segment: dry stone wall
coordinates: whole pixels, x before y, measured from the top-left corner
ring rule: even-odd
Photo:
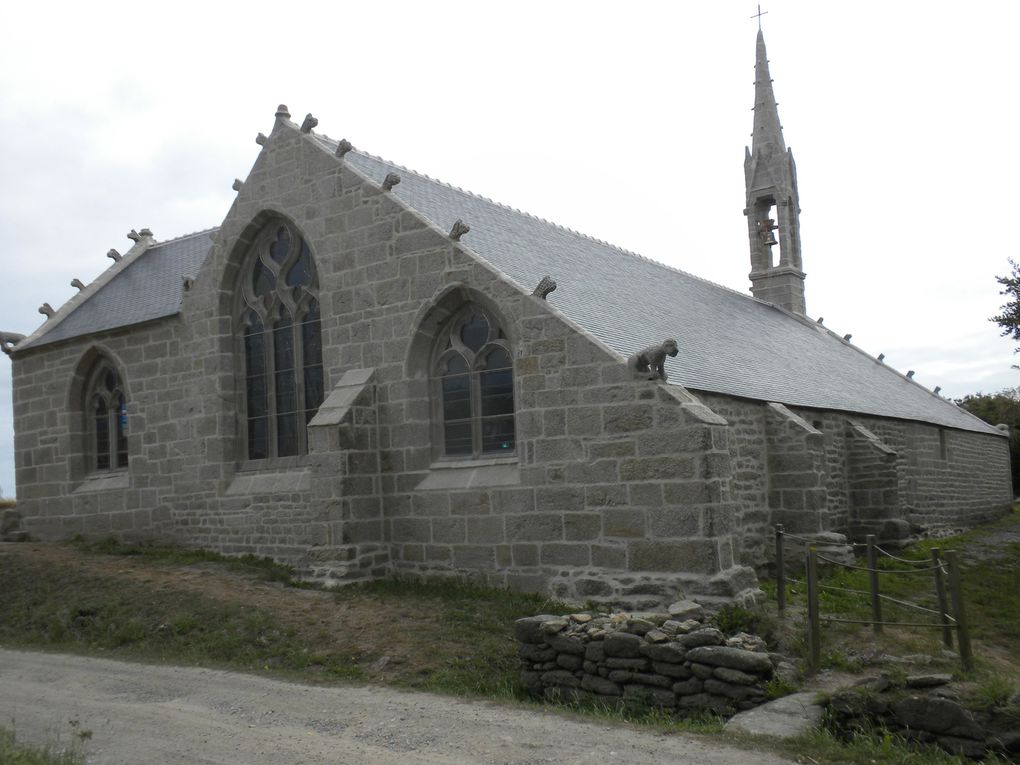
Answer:
[[[767,700],[767,685],[780,659],[766,652],[764,640],[744,633],[727,638],[718,630],[705,624],[703,608],[690,600],[673,603],[666,613],[581,613],[564,616],[541,615],[517,620],[515,630],[522,665],[521,684],[532,694],[550,700],[595,700],[613,704],[631,702],[680,711],[710,710],[721,715],[749,709]]]

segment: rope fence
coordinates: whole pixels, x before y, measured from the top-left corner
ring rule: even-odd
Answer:
[[[942,630],[943,643],[948,648],[953,649],[953,633],[955,629],[962,666],[967,672],[973,668],[973,659],[963,601],[960,568],[955,550],[946,551],[944,556],[939,548],[931,548],[930,561],[905,559],[888,552],[876,544],[874,535],[868,535],[865,543],[858,543],[853,546],[866,548],[867,565],[850,564],[819,554],[815,548],[817,540],[786,533],[782,525],[775,526],[777,586],[777,604],[780,617],[785,613],[787,584],[784,542],[788,539],[804,542],[806,546],[806,585],[808,601],[808,641],[810,650],[809,669],[816,672],[820,663],[820,622],[836,623],[871,624],[875,633],[881,633],[884,626],[934,628]],[[937,610],[882,594],[880,590],[880,575],[932,574]],[[871,619],[850,619],[819,614],[819,594],[821,590],[870,597]],[[868,572],[869,588],[864,590],[820,584],[816,570],[820,561],[841,569]],[[934,622],[892,621],[882,619],[882,602],[936,616],[938,620]],[[879,567],[880,556],[913,567],[908,569]]]

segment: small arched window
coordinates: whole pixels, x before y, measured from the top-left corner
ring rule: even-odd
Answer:
[[[265,226],[256,237],[245,258],[240,274],[238,330],[245,382],[245,434],[247,458],[253,460],[307,454],[307,425],[323,400],[323,376],[321,330],[317,275],[309,246],[290,224],[277,220]]]
[[[468,305],[458,313],[440,336],[437,344],[432,373],[438,405],[438,438],[444,457],[467,458],[513,454],[515,450],[514,395],[512,352],[504,332],[492,317],[475,305]]]
[[[128,467],[128,407],[123,385],[117,372],[109,362],[103,361],[98,364],[90,377],[86,387],[85,410],[88,423],[89,457],[91,470],[104,471],[121,469]]]

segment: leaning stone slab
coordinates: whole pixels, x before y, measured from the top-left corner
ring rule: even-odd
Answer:
[[[757,735],[767,735],[783,738],[799,736],[817,727],[822,719],[823,708],[816,700],[816,693],[802,692],[783,697],[746,711],[738,713],[725,724],[725,730]]]
[[[745,672],[769,676],[773,670],[772,664],[767,654],[758,653],[724,646],[704,646],[691,649],[686,656],[690,661],[713,666],[727,667]]]
[[[535,616],[522,618],[515,621],[514,628],[516,639],[521,642],[534,644],[543,643],[545,634],[542,630],[542,624],[546,621],[558,620],[562,617],[551,615],[537,615]]]

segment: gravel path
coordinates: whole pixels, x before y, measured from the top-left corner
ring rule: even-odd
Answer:
[[[733,749],[711,741],[563,719],[557,715],[375,687],[315,687],[211,669],[146,665],[75,656],[0,650],[0,725],[13,726],[19,739],[40,744],[69,741],[71,719],[93,734],[87,746],[88,762],[97,765],[197,765],[201,764],[288,765],[334,763],[397,765],[448,763],[507,765],[544,765],[556,763],[624,763],[628,765],[717,765],[747,762],[774,765],[789,762],[770,754]]]

